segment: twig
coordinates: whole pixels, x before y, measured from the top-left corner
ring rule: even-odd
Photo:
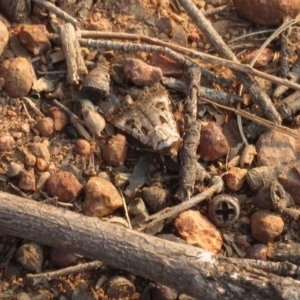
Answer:
[[[187,201],[181,203],[173,207],[169,207],[163,210],[144,219],[141,223],[141,227],[136,230],[142,231],[163,220],[171,218],[175,218],[180,213],[193,207],[203,201],[211,197],[215,193],[219,193],[222,191],[224,184],[222,178],[218,176],[212,178],[213,185],[201,193],[191,198]]]
[[[221,12],[225,11],[225,10],[230,8],[230,5],[222,5],[224,6],[220,6],[212,9],[207,10],[203,12],[203,15],[208,16],[215,14],[217,14]]]
[[[177,62],[183,67],[189,68],[194,67],[199,67],[201,70],[203,75],[207,80],[223,86],[227,86],[227,87],[231,85],[231,81],[222,77],[214,75],[209,71],[190,59],[185,57],[181,54],[174,51],[166,47],[145,44],[117,42],[106,41],[86,39],[79,39],[80,44],[83,46],[103,49],[116,50],[121,50],[127,52],[132,51],[134,52],[139,51],[153,53],[158,53],[169,57]]]
[[[125,214],[128,225],[129,228],[132,229],[132,227],[130,219],[128,212],[127,205],[125,199],[123,195],[123,191],[119,188],[118,188],[120,196],[121,196],[123,204]]]
[[[50,272],[41,273],[37,274],[27,274],[24,279],[25,280],[25,284],[32,287],[44,281],[45,280],[52,280],[60,276],[66,276],[71,274],[84,272],[100,268],[104,265],[99,261],[92,261],[94,262],[83,263],[85,264],[80,264],[62,269]]]
[[[233,52],[229,48],[215,30],[210,23],[197,8],[191,0],[179,0],[182,5],[186,11],[191,17],[199,28],[205,35],[219,53],[222,56],[234,61],[238,61]],[[281,119],[273,104],[271,100],[266,93],[248,74],[241,73],[235,71],[234,73],[243,85],[244,85],[252,100],[259,105],[262,109],[267,118],[277,123],[281,123]]]
[[[83,126],[84,125],[80,124],[80,120],[76,115],[63,105],[59,102],[57,100],[53,100],[53,103],[58,107],[69,115],[70,119],[70,121],[72,124],[77,130],[80,136],[84,138],[89,141],[90,141],[93,139]]]
[[[187,56],[191,58],[198,58],[209,63],[210,63],[226,67],[233,70],[245,73],[251,75],[263,78],[272,82],[283,85],[295,90],[300,90],[300,85],[285,79],[280,78],[255,69],[247,65],[244,65],[238,62],[228,60],[214,56],[201,52],[189,49],[175,44],[165,42],[158,39],[140,35],[125,33],[102,32],[94,31],[85,31],[81,30],[80,33],[82,37],[87,38],[117,39],[126,40],[132,40],[138,42],[143,42],[158,45],[162,47],[167,47],[175,51]],[[85,39],[79,39],[79,42],[85,41]],[[204,78],[206,76],[204,71],[202,70]]]
[[[82,80],[83,75],[87,74],[88,72],[84,62],[83,55],[82,57],[80,46],[76,34],[75,30],[72,24],[68,23],[59,26],[59,34],[61,39],[62,47],[64,51],[67,64],[67,80],[69,84],[78,84],[80,80]]]
[[[42,6],[46,9],[51,12],[57,16],[61,19],[75,26],[78,26],[79,24],[78,20],[74,18],[67,13],[62,10],[61,9],[50,2],[45,0],[31,0],[34,2]]]
[[[299,102],[300,95],[300,91],[297,91],[292,94],[281,101],[279,101],[276,105],[277,110],[283,119],[287,119],[294,115],[296,112],[300,110],[300,100]]]
[[[190,84],[189,91],[185,106],[185,118],[186,130],[185,134],[183,138],[183,146],[181,152],[180,180],[179,197],[181,201],[185,201],[189,200],[194,191],[195,180],[196,174],[196,168],[193,168],[197,162],[197,148],[200,139],[200,135],[201,123],[196,121],[197,117],[197,101],[200,94],[199,88],[201,75],[201,72],[199,68],[189,68]]]

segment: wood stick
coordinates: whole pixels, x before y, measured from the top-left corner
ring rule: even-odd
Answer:
[[[109,39],[132,40],[138,42],[142,42],[150,44],[158,45],[163,47],[167,47],[177,52],[187,56],[191,58],[198,58],[206,62],[221,66],[224,66],[230,69],[241,72],[251,75],[263,78],[270,81],[278,84],[283,85],[295,90],[300,90],[300,85],[285,79],[280,78],[266,73],[255,69],[247,65],[242,64],[238,62],[228,60],[201,52],[184,47],[174,44],[162,41],[158,39],[142,35],[131,34],[127,33],[104,32],[94,31],[87,31],[81,30],[80,33],[82,38]],[[83,41],[79,38],[79,42]]]
[[[39,243],[60,248],[71,250],[92,259],[99,259],[105,264],[120,268],[149,279],[160,282],[177,290],[203,300],[232,299],[247,299],[251,300],[268,299],[300,299],[300,282],[288,277],[282,277],[249,267],[240,267],[235,263],[230,264],[207,251],[194,247],[168,241],[154,237],[102,221],[97,218],[84,216],[76,213],[12,195],[4,192],[0,192],[0,229],[2,233],[11,235],[35,241]]]

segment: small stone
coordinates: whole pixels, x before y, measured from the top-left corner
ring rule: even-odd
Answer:
[[[91,150],[91,147],[89,142],[83,139],[78,139],[75,144],[74,151],[80,155],[89,155]]]
[[[9,36],[7,28],[4,23],[3,23],[1,19],[0,22],[0,55],[1,55],[8,42]]]
[[[79,286],[75,288],[72,294],[71,300],[92,300],[92,298],[88,296],[87,292],[82,288],[84,287]]]
[[[234,167],[230,169],[224,177],[227,185],[231,190],[236,191],[240,190],[242,188],[243,184],[246,180],[247,175],[248,171],[246,169],[242,169],[235,167]]]
[[[152,211],[154,213],[155,213],[167,207],[167,203],[169,198],[169,191],[165,189],[163,189],[157,186],[152,186],[150,187],[145,187],[142,192],[143,198],[145,202]]]
[[[54,248],[52,247],[49,254],[51,263],[56,267],[61,268],[66,267],[74,263],[76,260],[77,259],[75,253],[62,249]]]
[[[42,143],[33,143],[29,145],[29,148],[32,153],[35,157],[44,159],[48,164],[50,161],[50,154],[48,146],[48,144],[44,142],[40,142]]]
[[[198,154],[200,154],[200,158],[205,161],[212,161],[220,158],[224,155],[228,153],[230,149],[227,141],[222,131],[221,127],[214,122],[209,122],[208,124],[202,127],[201,132],[200,139],[200,143],[197,150]]]
[[[123,68],[124,72],[128,79],[130,79],[134,84],[144,86],[148,86],[158,82],[162,78],[163,74],[161,69],[157,67],[153,67],[138,59],[134,59],[130,58],[131,59],[126,59],[123,65]]]
[[[70,202],[79,195],[83,187],[72,173],[68,172],[58,172],[58,173],[51,175],[51,176],[47,181],[47,190],[50,196],[54,197],[58,197],[58,201],[69,202]]]
[[[30,300],[30,297],[28,296],[29,295],[23,292],[16,294],[13,299],[14,300]]]
[[[112,166],[115,167],[123,165],[127,155],[127,150],[126,137],[120,134],[117,134],[110,139],[104,148],[103,153],[103,158],[105,162],[108,166]]]
[[[17,262],[21,264],[23,268],[24,268],[29,271],[38,273],[42,271],[41,270],[44,258],[43,255],[43,251],[40,245],[32,242],[23,245],[17,250],[16,254],[16,258]]]
[[[122,207],[123,203],[122,199],[114,185],[109,181],[105,179],[98,177],[91,177],[88,182],[85,189],[85,199],[83,205],[83,213],[89,216],[102,217],[110,214],[118,208]]]
[[[18,186],[21,190],[27,192],[34,191],[35,189],[35,178],[33,172],[27,171],[22,171],[20,174]]]
[[[151,59],[150,57],[150,62],[152,66],[158,67],[161,69],[164,76],[170,76],[179,77],[183,75],[184,71],[183,67],[177,62],[173,60],[166,56],[164,56],[160,54],[152,54]]]
[[[27,152],[25,152],[24,157],[24,165],[25,163],[26,167],[30,167],[31,168],[35,166],[37,158],[32,154]]]
[[[183,212],[176,218],[175,222],[175,226],[180,236],[186,240],[189,244],[200,247],[206,250],[210,251],[214,253],[218,253],[221,249],[222,245],[222,238],[220,233],[217,229],[207,218],[202,215],[197,211],[189,210],[184,212]]]
[[[49,136],[53,133],[54,129],[54,124],[53,120],[49,117],[44,117],[37,123],[36,128],[42,136]]]
[[[63,130],[65,126],[69,123],[69,119],[67,114],[63,111],[57,108],[57,107],[53,107],[48,110],[47,115],[49,117],[53,120],[53,124],[54,128],[55,131],[59,131]]]
[[[36,168],[40,171],[45,171],[47,169],[48,165],[48,164],[45,160],[41,158],[37,158],[36,161]]]
[[[247,252],[247,258],[251,259],[260,260],[266,261],[267,260],[267,256],[268,248],[266,245],[262,244],[255,244],[253,245],[247,249],[246,254]]]
[[[8,177],[12,177],[16,176],[20,173],[23,168],[23,165],[13,162],[10,162],[8,166],[8,168],[6,174]]]
[[[4,136],[0,137],[0,151],[4,151],[10,149],[14,146],[15,142],[12,136]]]
[[[51,45],[49,41],[49,34],[45,26],[46,25],[39,24],[35,25],[21,25],[19,29],[18,36],[21,42],[25,47],[26,48],[35,55],[41,55],[49,49],[50,49]]]
[[[106,292],[108,299],[118,299],[120,300],[131,299],[131,297],[135,291],[135,287],[131,281],[124,277],[120,276],[117,276],[113,277],[109,280],[108,285],[107,292]]]
[[[254,238],[258,241],[265,244],[271,242],[283,232],[284,227],[284,223],[281,217],[269,211],[265,210],[259,210],[253,214],[250,219],[251,232],[253,237]]]
[[[268,48],[265,48],[259,56],[256,61],[254,65],[254,67],[264,67],[270,62],[273,57],[274,53],[272,49]],[[243,63],[245,64],[249,64],[252,60],[259,50],[256,50],[244,56]]]
[[[17,58],[6,59],[0,67],[0,77],[3,77],[5,80],[3,87],[10,97],[17,98],[22,97],[27,95],[32,85],[32,76],[30,64],[26,58],[16,57]]]

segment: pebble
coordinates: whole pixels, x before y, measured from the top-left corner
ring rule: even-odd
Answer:
[[[66,267],[74,263],[76,260],[77,259],[75,253],[62,249],[60,249],[52,247],[50,250],[49,254],[51,263],[56,267],[61,268]]]
[[[1,19],[0,20],[0,55],[1,55],[8,42],[9,36],[7,28],[4,23],[3,23]]]
[[[103,150],[103,158],[105,162],[108,166],[112,166],[115,167],[123,165],[125,160],[127,156],[127,150],[128,148],[126,142],[126,138],[124,135],[118,134],[111,138],[105,146]]]
[[[49,41],[49,34],[45,26],[46,25],[39,24],[35,24],[37,25],[22,25],[18,28],[16,29],[19,30],[17,34],[21,42],[24,46],[24,47],[35,55],[41,55],[45,53],[46,51],[50,49],[51,45]]]
[[[163,189],[157,186],[152,186],[150,187],[144,187],[142,191],[143,199],[147,205],[151,209],[153,213],[155,213],[167,207],[168,202],[169,198],[169,191],[165,189]]]
[[[36,161],[36,168],[40,171],[45,171],[47,169],[48,165],[48,164],[45,160],[41,158],[37,158]]]
[[[71,300],[92,300],[92,298],[88,296],[87,292],[85,291],[83,287],[79,286],[75,288],[72,294]]]
[[[36,158],[33,154],[29,153],[26,151],[24,154],[24,163],[26,167],[30,167],[31,168],[35,166],[37,158],[36,160]]]
[[[58,172],[58,173],[51,175],[51,177],[47,180],[47,184],[46,184],[49,195],[53,197],[58,197],[58,201],[66,202],[70,202],[79,195],[83,187],[72,173],[68,172]]]
[[[246,252],[247,254],[247,258],[251,259],[260,260],[266,261],[267,260],[267,256],[268,248],[266,245],[262,244],[254,244],[248,248]]]
[[[246,169],[236,168],[238,167],[234,167],[230,169],[224,177],[225,179],[226,184],[231,190],[236,191],[240,190],[246,180],[247,175],[248,171]]]
[[[37,123],[36,128],[42,136],[49,136],[53,133],[54,129],[54,124],[53,120],[49,117],[44,117]]]
[[[218,253],[221,249],[222,245],[222,238],[220,233],[217,229],[205,216],[201,215],[198,211],[189,210],[184,212],[183,212],[176,218],[175,222],[175,226],[180,236],[186,240],[188,244],[200,247],[206,250],[210,251],[214,253]]]
[[[133,283],[129,280],[126,278],[122,276],[114,276],[109,280],[106,294],[109,300],[110,299],[118,299],[120,300],[131,299],[131,297],[135,292],[135,287]]]
[[[0,77],[3,77],[5,80],[3,87],[10,97],[17,98],[22,97],[27,95],[31,88],[33,82],[30,64],[26,58],[16,57],[17,58],[6,59],[0,67]]]
[[[4,136],[0,137],[0,151],[4,151],[10,149],[14,146],[15,142],[12,136]]]
[[[85,189],[85,199],[83,205],[83,213],[89,216],[102,217],[110,214],[118,208],[122,207],[123,203],[122,199],[119,193],[113,184],[109,181],[105,179],[98,177],[91,177],[88,182]]]
[[[30,297],[28,296],[29,295],[23,292],[16,294],[13,299],[14,300],[30,300]]]
[[[89,142],[83,139],[78,139],[75,144],[74,150],[77,154],[82,155],[89,155],[91,151],[91,147]]]
[[[284,227],[284,223],[281,217],[269,211],[265,210],[258,210],[251,216],[250,221],[251,231],[253,238],[262,243],[266,244],[270,242],[271,242],[283,232]]]
[[[21,266],[25,269],[29,271],[38,273],[42,271],[41,270],[44,258],[43,253],[41,246],[33,242],[25,244],[24,244],[17,250],[16,255],[16,261],[21,264]]]
[[[18,163],[16,163],[12,161],[12,162],[9,163],[8,166],[6,174],[8,177],[12,177],[16,176],[21,172],[19,171],[23,170],[23,165],[22,165]]]
[[[227,141],[222,131],[221,127],[214,122],[209,122],[208,124],[202,127],[201,132],[200,139],[200,143],[197,150],[198,154],[200,154],[200,158],[205,161],[212,161],[220,158],[229,152],[230,149]]]
[[[265,67],[272,59],[274,55],[274,54],[273,50],[269,48],[265,48],[259,56],[256,61],[254,65],[254,67]],[[250,64],[250,63],[256,54],[257,54],[258,50],[256,50],[244,56],[243,61],[244,64]]]
[[[35,191],[35,179],[34,174],[33,172],[24,170],[25,171],[20,172],[19,177],[19,181],[18,186],[21,190],[26,192]]]
[[[45,142],[33,143],[32,142],[29,146],[29,148],[33,155],[37,158],[41,158],[45,160],[48,164],[50,161],[50,154],[48,146],[48,142],[47,144],[45,140]]]
[[[63,130],[68,123],[69,123],[69,119],[67,114],[63,111],[59,109],[56,107],[51,107],[47,112],[47,116],[51,118],[53,121],[53,126],[55,131],[59,131]]]
[[[161,69],[160,68],[151,66],[147,64],[141,60],[137,59],[129,58],[130,59],[126,59],[123,65],[123,69],[125,74],[127,78],[135,84],[141,86],[147,86],[152,85],[160,81],[163,75],[163,73]]]

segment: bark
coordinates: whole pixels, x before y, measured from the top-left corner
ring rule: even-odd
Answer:
[[[300,299],[300,282],[288,277],[281,277],[248,267],[241,268],[237,263],[230,264],[217,256],[199,248],[175,243],[150,236],[108,223],[101,221],[97,218],[84,216],[76,213],[2,192],[0,192],[0,226],[1,232],[58,248],[70,249],[91,259],[98,259],[106,264],[129,271],[146,278],[157,281],[174,288],[179,292],[183,292],[199,299],[256,299]]]

